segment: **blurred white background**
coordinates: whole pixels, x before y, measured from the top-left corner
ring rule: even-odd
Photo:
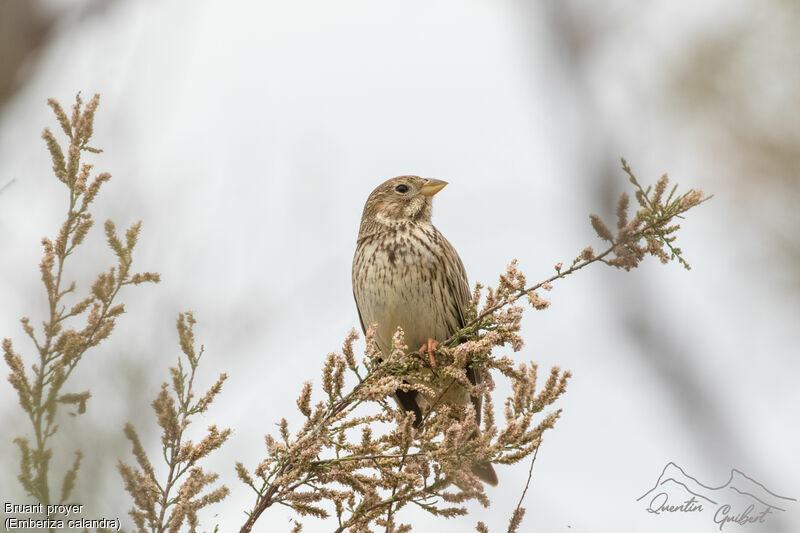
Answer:
[[[163,283],[125,292],[127,311],[112,338],[88,355],[72,379],[72,389],[93,391],[86,415],[62,424],[60,454],[69,461],[72,448],[88,451],[74,497],[98,516],[119,516],[130,530],[129,501],[116,470],[117,460],[133,461],[121,427],[133,421],[155,458],[160,447],[150,404],[179,354],[174,324],[178,311],[195,310],[198,341],[206,346],[200,384],[210,385],[220,371],[230,376],[217,402],[196,424],[198,433],[211,423],[234,428],[230,440],[207,464],[233,492],[202,519],[204,528],[237,531],[254,499],[233,473],[236,460],[253,468],[264,455],[263,437],[283,415],[296,422],[295,398],[306,378],[318,385],[322,362],[358,321],[351,292],[350,267],[362,205],[373,187],[388,177],[409,173],[450,181],[435,200],[434,222],[459,251],[472,281],[493,282],[514,256],[532,281],[546,278],[557,261],[569,262],[585,245],[599,245],[587,219],[591,211],[610,219],[617,195],[629,188],[617,160],[625,155],[642,182],[652,183],[667,170],[673,182],[715,194],[714,199],[689,214],[678,239],[693,270],[649,260],[631,274],[596,265],[556,285],[546,312],[529,311],[524,322],[525,349],[512,357],[571,369],[575,376],[559,406],[565,411],[539,451],[522,531],[719,531],[707,516],[650,515],[636,498],[651,488],[668,460],[709,485],[722,485],[736,467],[783,496],[800,497],[800,364],[797,338],[800,319],[800,119],[800,3],[789,1],[604,2],[562,1],[321,2],[37,1],[9,0],[0,6],[0,188],[0,238],[0,331],[32,362],[18,319],[43,317],[45,299],[38,273],[41,236],[54,234],[66,209],[65,188],[53,178],[40,130],[58,127],[45,103],[51,95],[70,106],[77,91],[102,94],[95,127],[96,169],[113,173],[94,210],[97,221],[113,218],[119,227],[144,220],[134,265],[162,273]],[[447,521],[408,511],[417,531],[469,531],[481,519],[494,531],[504,531],[528,475],[525,464],[498,468],[500,487],[488,489],[492,508],[472,505],[470,516]],[[15,479],[19,456],[11,438],[30,431],[8,383],[0,386],[0,500],[27,501]],[[84,285],[112,260],[98,226],[68,273]],[[742,526],[741,531],[800,531],[800,502],[763,525]],[[283,508],[267,511],[255,531],[289,531],[291,514]],[[331,531],[330,523],[307,519],[304,531]]]

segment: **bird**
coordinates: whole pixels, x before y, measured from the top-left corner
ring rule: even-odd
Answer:
[[[372,324],[378,324],[373,336],[384,357],[391,353],[393,336],[398,327],[403,327],[406,345],[412,348],[419,346],[421,354],[427,351],[433,365],[432,353],[438,341],[443,341],[465,326],[467,309],[471,298],[466,271],[456,250],[431,222],[433,197],[447,185],[445,181],[408,175],[388,179],[373,190],[366,201],[362,214],[352,268],[353,293],[362,329],[365,333]],[[414,427],[418,427],[423,421],[423,410],[430,408],[427,399],[415,390],[396,390],[395,399],[401,409],[415,413]],[[461,386],[444,391],[441,402],[464,405],[471,401],[475,409],[476,427],[480,424],[482,396],[472,396]],[[489,461],[473,463],[471,470],[482,481],[494,487],[498,482],[496,472]],[[482,383],[480,368],[467,367],[467,376],[472,384]]]

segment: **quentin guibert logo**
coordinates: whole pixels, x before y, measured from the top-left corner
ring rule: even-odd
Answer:
[[[710,517],[722,531],[725,525],[733,524],[744,525],[767,522],[773,514],[784,512],[798,500],[773,493],[762,484],[737,469],[732,469],[727,483],[718,487],[707,486],[701,483],[674,463],[670,461],[664,468],[653,488],[648,491],[637,499],[645,504],[647,512],[658,515],[674,513],[694,513]]]

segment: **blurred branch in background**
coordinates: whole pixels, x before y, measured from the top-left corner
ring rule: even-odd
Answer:
[[[55,7],[52,3],[41,0],[3,0],[0,4],[0,113],[5,105],[28,81],[35,72],[43,50],[51,41],[59,24],[63,21],[81,21],[86,17],[99,13],[118,2],[118,0],[85,0],[77,2],[70,2],[68,6]]]
[[[0,187],[0,194],[14,183],[17,180],[14,178],[8,181],[8,182],[1,186]]]
[[[714,172],[729,183],[737,205],[744,207],[751,216],[741,216],[737,223],[751,225],[755,220],[759,227],[759,236],[770,249],[770,262],[786,263],[789,273],[796,273],[800,267],[800,211],[796,207],[800,201],[800,123],[795,114],[800,107],[800,32],[800,3],[786,0],[769,0],[761,3],[751,17],[744,17],[698,37],[686,47],[681,59],[667,75],[662,94],[665,114],[677,114],[676,120],[692,126],[714,165]],[[800,291],[800,276],[790,275],[777,281],[795,292]]]

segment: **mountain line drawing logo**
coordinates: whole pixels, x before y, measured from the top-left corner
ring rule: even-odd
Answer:
[[[635,501],[643,501],[647,512],[657,515],[673,513],[693,513],[710,515],[721,531],[726,525],[735,524],[742,526],[757,523],[766,523],[773,513],[786,512],[797,500],[793,498],[782,496],[768,489],[762,484],[737,469],[732,469],[726,483],[717,487],[705,485],[692,476],[688,475],[683,469],[673,462],[668,462],[665,466],[653,487]]]

